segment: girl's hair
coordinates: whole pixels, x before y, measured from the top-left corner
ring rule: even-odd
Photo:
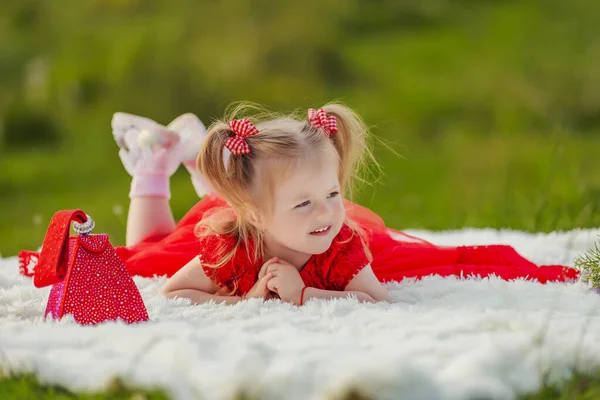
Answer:
[[[272,211],[274,192],[277,183],[287,178],[296,166],[306,163],[319,162],[327,152],[333,152],[339,161],[338,177],[343,198],[351,197],[356,182],[365,180],[358,174],[365,171],[361,168],[371,161],[377,166],[367,141],[368,131],[360,117],[348,107],[333,102],[322,107],[328,116],[335,116],[338,132],[327,136],[323,130],[314,127],[308,122],[307,110],[286,115],[267,112],[258,106],[243,104],[231,109],[224,121],[217,121],[210,126],[205,142],[197,160],[197,166],[200,172],[232,208],[219,210],[203,218],[196,227],[196,233],[199,237],[216,234],[236,238],[234,250],[214,249],[220,255],[218,263],[207,266],[218,268],[230,260],[241,245],[251,240],[254,245],[252,254],[248,254],[250,262],[257,262],[264,257],[264,244],[255,223]],[[225,141],[235,134],[226,121],[247,117],[258,129],[258,134],[244,138],[252,152],[242,155],[230,155],[225,169],[223,151]],[[360,235],[369,259],[371,255],[366,245],[365,234],[351,221],[345,220],[354,232]],[[254,116],[244,115],[247,110],[255,111]],[[260,190],[253,190],[258,185]]]

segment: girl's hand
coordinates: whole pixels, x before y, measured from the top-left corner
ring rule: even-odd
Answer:
[[[276,298],[275,294],[270,291],[267,286],[268,281],[273,278],[273,274],[267,272],[267,268],[273,263],[278,261],[278,257],[273,257],[264,263],[260,271],[258,276],[258,280],[253,287],[247,294],[242,297],[242,299],[253,298],[262,298],[265,300]]]
[[[270,291],[267,285],[269,280],[273,278],[273,273],[267,273],[261,278],[257,281],[250,291],[243,296],[242,297],[243,300],[250,298],[261,298],[264,300],[268,300],[270,293]]]
[[[273,262],[267,266],[266,271],[267,274],[272,274],[273,276],[267,283],[267,287],[278,295],[281,300],[299,305],[300,301],[301,293],[305,285],[296,267],[282,260],[278,260],[277,262]]]
[[[392,298],[384,287],[375,275],[370,265],[367,265],[352,279],[346,287],[345,290],[349,292],[360,292],[368,295],[377,301],[385,301],[390,303],[394,302]]]
[[[259,272],[258,277],[259,280],[263,277],[269,272],[268,269],[271,264],[276,263],[283,262],[278,258],[280,257],[272,257],[263,264]]]

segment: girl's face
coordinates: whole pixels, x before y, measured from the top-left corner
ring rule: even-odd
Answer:
[[[333,240],[340,230],[345,218],[345,211],[337,173],[338,159],[330,152],[325,152],[319,163],[307,162],[294,169],[288,179],[276,187],[272,216],[262,230],[269,256],[277,256],[299,267],[305,264],[312,255],[323,253],[330,247]]]

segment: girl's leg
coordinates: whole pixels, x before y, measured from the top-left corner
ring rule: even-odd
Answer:
[[[201,121],[194,114],[184,114],[177,118],[166,128],[149,119],[124,113],[116,113],[112,122],[114,136],[121,149],[119,154],[126,169],[133,178],[130,194],[130,202],[126,232],[126,246],[133,246],[149,235],[161,235],[168,234],[174,230],[176,225],[169,203],[170,194],[169,179],[182,161],[190,173],[194,187],[200,198],[213,190],[195,168],[195,161],[206,136],[206,130]],[[154,149],[150,153],[140,148],[142,142]],[[170,143],[167,147],[161,147],[166,143]],[[139,140],[142,134],[144,140]]]
[[[126,232],[126,246],[133,246],[149,235],[171,233],[174,229],[176,224],[171,210],[169,200],[164,197],[145,196],[141,197],[132,197],[129,207]]]
[[[152,235],[168,234],[174,230],[175,223],[169,202],[170,196],[170,177],[179,167],[186,149],[186,143],[182,142],[176,133],[166,131],[164,127],[149,119],[124,113],[116,113],[112,121],[113,135],[120,148],[119,155],[126,170],[132,177],[131,189],[129,193],[130,201],[126,231],[126,246],[133,246],[146,237]]]

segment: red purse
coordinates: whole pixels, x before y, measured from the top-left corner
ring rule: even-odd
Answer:
[[[122,320],[128,323],[148,321],[148,314],[139,291],[121,259],[120,259],[106,234],[91,234],[94,224],[93,220],[81,210],[65,210],[55,213],[48,228],[40,254],[24,250],[19,254],[21,274],[33,276],[33,281],[36,288],[52,285],[44,316],[50,315],[53,319],[59,319],[66,315],[72,315],[79,324],[95,324],[110,320]],[[69,236],[71,221],[74,221],[73,227],[78,235]]]

